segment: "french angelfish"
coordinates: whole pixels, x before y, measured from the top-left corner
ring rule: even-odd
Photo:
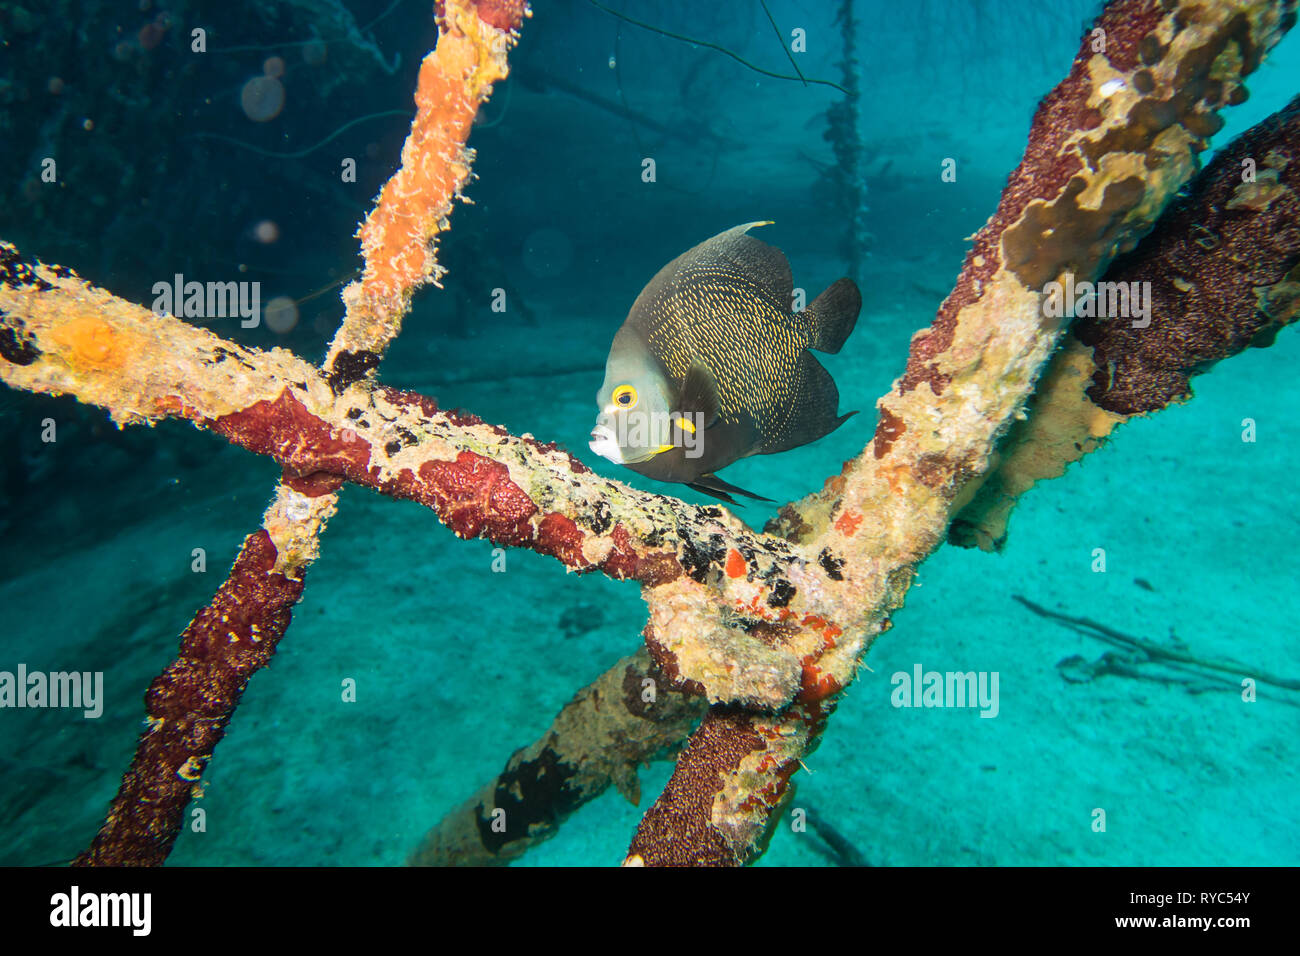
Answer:
[[[837,280],[798,313],[792,313],[793,284],[789,262],[780,250],[746,234],[766,221],[734,227],[688,250],[662,268],[640,293],[614,338],[608,357],[604,381],[597,395],[598,415],[590,440],[591,451],[649,477],[682,484],[732,503],[732,493],[769,501],[722,480],[714,472],[743,457],[784,451],[815,441],[834,430],[855,412],[838,415],[838,391],[833,378],[807,349],[837,353],[854,328],[861,305],[860,291],[849,277]]]

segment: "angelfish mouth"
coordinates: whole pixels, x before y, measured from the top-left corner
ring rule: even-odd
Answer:
[[[624,464],[625,460],[619,447],[613,431],[606,426],[597,425],[590,434],[589,448],[596,454],[614,463]]]

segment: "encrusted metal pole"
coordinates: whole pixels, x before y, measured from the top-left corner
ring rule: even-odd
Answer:
[[[183,634],[178,657],[151,686],[146,697],[147,727],[103,826],[76,864],[161,864],[169,854],[191,797],[201,793],[201,774],[221,738],[251,675],[268,662],[291,619],[291,608],[301,595],[305,570],[318,554],[319,535],[336,507],[341,478],[327,475],[286,475],[264,515],[262,528],[246,539],[229,576],[209,606],[200,610]],[[363,277],[345,290],[346,315],[328,350],[324,366],[330,387],[338,391],[371,373],[398,332],[414,291],[439,275],[434,240],[447,227],[452,203],[467,182],[473,153],[465,147],[476,111],[507,72],[506,56],[527,11],[523,0],[449,0],[438,5],[439,41],[422,63],[415,98],[417,111],[403,149],[402,164],[383,189],[359,233],[365,262]],[[84,321],[76,336],[97,357],[96,341],[126,344],[90,321]],[[147,352],[148,342],[133,342]]]
[[[1135,321],[1114,321],[1095,316],[1077,318],[1040,382],[1030,418],[1015,424],[1000,447],[998,463],[949,530],[951,542],[995,551],[1005,543],[1009,516],[1020,496],[1040,480],[1060,476],[1068,465],[1097,448],[1123,423],[1190,398],[1190,379],[1218,361],[1254,346],[1270,345],[1279,330],[1300,316],[1300,102],[1299,98],[1234,141],[1195,179],[1186,195],[1176,199],[1136,250],[1117,259],[1103,280],[1134,295],[1149,287],[1148,315]]]
[[[613,786],[634,805],[641,802],[637,766],[677,749],[707,709],[701,698],[670,689],[644,649],[621,660],[591,684],[578,692],[536,742],[515,752],[502,772],[463,803],[445,815],[425,836],[407,862],[419,866],[504,865],[553,835],[572,812]]]

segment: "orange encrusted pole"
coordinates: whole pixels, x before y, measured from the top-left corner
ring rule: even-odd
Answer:
[[[507,53],[516,41],[519,27],[529,12],[523,0],[445,0],[436,6],[440,33],[436,48],[422,61],[415,98],[417,112],[402,151],[402,164],[382,189],[374,207],[357,233],[365,261],[362,277],[343,291],[348,316],[326,355],[326,368],[345,385],[374,369],[385,346],[394,337],[415,290],[430,281],[437,284],[444,270],[436,261],[436,235],[448,229],[453,204],[469,180],[474,154],[466,143],[479,107],[508,72]]]

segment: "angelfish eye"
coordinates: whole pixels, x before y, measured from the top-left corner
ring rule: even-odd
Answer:
[[[612,394],[612,398],[615,404],[620,408],[625,410],[635,408],[638,399],[636,390],[633,386],[625,384],[615,388]]]

